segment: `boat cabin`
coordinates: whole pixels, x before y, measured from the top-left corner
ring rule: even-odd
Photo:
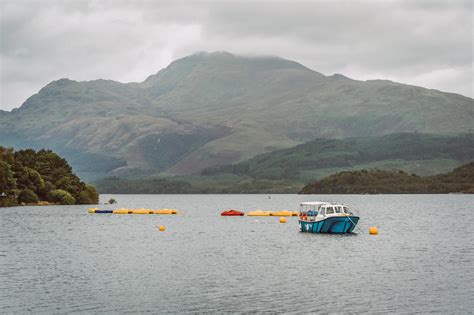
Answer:
[[[333,216],[342,216],[353,215],[349,209],[346,205],[340,204],[333,204],[325,202],[304,202],[300,204],[300,211],[299,215],[301,220],[313,221],[322,219],[326,217]]]

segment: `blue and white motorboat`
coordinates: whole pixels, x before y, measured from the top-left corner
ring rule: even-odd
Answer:
[[[301,232],[316,233],[339,233],[337,234],[351,233],[359,221],[359,217],[354,215],[350,210],[347,205],[341,204],[334,204],[326,202],[317,202],[304,202],[300,204],[299,219],[299,227]]]

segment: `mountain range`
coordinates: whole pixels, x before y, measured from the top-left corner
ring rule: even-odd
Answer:
[[[0,111],[0,145],[52,149],[67,158],[81,177],[89,180],[106,176],[175,175],[193,174],[214,166],[234,164],[258,155],[292,147],[316,139],[381,136],[396,133],[422,133],[444,135],[472,133],[474,113],[473,98],[384,80],[357,81],[339,74],[327,76],[312,70],[296,62],[276,57],[245,57],[223,52],[210,53],[198,53],[172,62],[169,66],[139,83],[121,83],[109,80],[80,82],[64,79],[51,82],[11,112]]]

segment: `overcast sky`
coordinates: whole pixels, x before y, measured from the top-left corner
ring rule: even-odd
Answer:
[[[175,59],[200,51],[226,51],[237,54],[254,55],[274,55],[300,62],[306,66],[327,75],[340,73],[355,79],[385,79],[457,93],[473,97],[473,7],[470,1],[437,0],[417,1],[242,1],[80,1],[48,1],[0,0],[0,85],[0,109],[9,110],[22,104],[26,99],[52,80],[66,77],[75,80],[111,79],[123,82],[142,81],[149,75],[155,73]]]

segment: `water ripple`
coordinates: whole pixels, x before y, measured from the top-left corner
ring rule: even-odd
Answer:
[[[0,313],[100,313],[200,313],[205,312],[334,313],[417,313],[421,312],[466,313],[473,310],[473,264],[474,242],[472,228],[474,221],[472,211],[473,195],[312,196],[276,195],[269,199],[264,195],[115,195],[121,207],[178,208],[186,211],[177,216],[149,216],[89,215],[83,206],[6,208],[0,211]],[[361,217],[359,233],[352,235],[316,235],[297,232],[297,218],[290,218],[287,224],[279,224],[277,218],[219,217],[219,211],[231,208],[247,211],[257,209],[294,209],[298,202],[312,200],[344,201],[357,209]],[[379,226],[379,236],[369,236],[366,232],[370,225]],[[166,225],[166,232],[158,232],[156,225]],[[113,196],[101,196],[105,201]]]

